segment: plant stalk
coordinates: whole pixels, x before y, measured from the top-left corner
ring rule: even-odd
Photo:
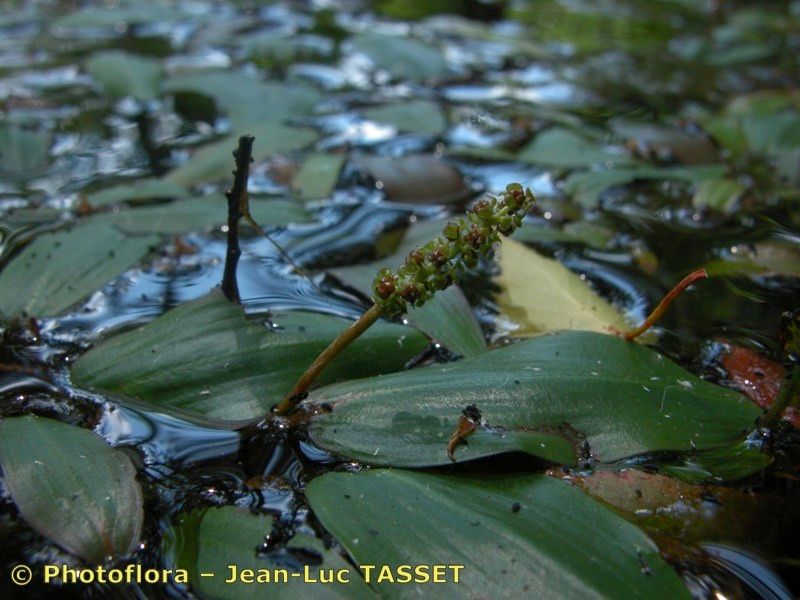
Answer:
[[[349,345],[362,334],[381,317],[382,313],[379,306],[373,305],[335,339],[317,358],[308,368],[289,393],[285,395],[281,402],[273,408],[273,413],[282,416],[288,415],[305,395],[309,387],[328,365],[333,360]]]
[[[788,407],[800,405],[800,367],[795,366],[789,373],[785,382],[767,413],[759,421],[760,426],[768,429],[772,429],[779,423],[784,412]]]
[[[228,300],[237,304],[241,303],[236,272],[241,253],[238,236],[238,224],[243,215],[240,209],[242,199],[246,198],[250,165],[253,161],[252,150],[254,139],[252,135],[240,136],[237,149],[232,152],[235,159],[234,181],[231,189],[225,193],[228,202],[227,243],[226,261],[221,286],[223,292]]]
[[[660,319],[677,297],[681,294],[693,283],[698,280],[707,278],[708,275],[705,269],[700,269],[689,274],[674,287],[661,301],[642,324],[638,327],[622,334],[623,339],[627,341],[631,341],[644,333],[649,329]]]

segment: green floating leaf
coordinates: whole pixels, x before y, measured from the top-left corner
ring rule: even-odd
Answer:
[[[230,135],[219,141],[204,145],[195,151],[188,162],[165,175],[165,181],[188,187],[203,182],[218,182],[230,179],[233,162],[232,152],[238,145],[238,135]],[[317,139],[317,134],[309,129],[294,128],[275,123],[263,123],[248,129],[243,129],[238,133],[254,135],[256,139],[253,149],[253,157],[255,161],[262,161],[273,155],[298,150],[310,144]]]
[[[0,175],[15,181],[23,181],[31,179],[41,172],[47,166],[49,149],[52,142],[52,136],[49,131],[27,128],[11,123],[0,123]]]
[[[121,23],[127,25],[140,25],[150,23],[164,23],[190,20],[192,15],[175,6],[171,2],[151,1],[144,5],[134,1],[132,2],[122,2],[111,4],[95,5],[77,10],[55,20],[53,26],[67,29],[86,28],[117,28]]]
[[[691,483],[733,481],[741,479],[763,470],[773,462],[773,458],[756,448],[744,442],[736,442],[725,446],[704,451],[687,458],[681,463],[659,465],[659,470],[667,474]]]
[[[136,237],[127,236],[108,223],[95,222],[76,226],[68,230],[40,235],[21,251],[0,273],[0,315],[7,319],[16,316],[55,316],[70,308],[143,259],[158,242],[158,238],[151,235]]]
[[[447,125],[446,119],[441,109],[437,103],[425,100],[412,100],[405,102],[401,102],[365,109],[363,113],[364,117],[371,120],[392,125],[402,132],[435,135],[442,133]]]
[[[384,191],[389,200],[408,203],[453,204],[465,201],[471,192],[462,175],[455,166],[432,155],[421,154],[396,157],[372,156],[357,156],[353,158],[353,164],[375,180],[376,184]]]
[[[607,227],[584,221],[576,221],[564,225],[560,228],[529,223],[525,223],[512,234],[512,239],[522,242],[541,243],[559,242],[570,243],[579,243],[596,249],[605,249],[614,237],[614,231]]]
[[[729,213],[733,211],[737,202],[743,193],[744,186],[736,181],[729,179],[711,179],[703,182],[692,199],[692,203],[695,208],[707,208],[724,212]]]
[[[158,98],[162,72],[161,63],[154,59],[142,57],[122,51],[110,50],[95,53],[86,63],[86,69],[93,79],[100,83],[108,95],[123,97],[130,96],[140,100],[152,100]]]
[[[411,308],[405,317],[410,323],[435,340],[440,342],[446,347],[464,357],[475,356],[486,351],[486,344],[479,324],[470,305],[459,288],[454,285],[447,289],[439,292],[421,308]],[[423,222],[410,227],[400,245],[393,254],[385,258],[365,264],[331,269],[331,273],[351,287],[368,297],[372,297],[372,286],[376,273],[382,268],[388,266],[393,267],[401,263],[412,248],[422,245],[440,234],[445,222],[436,220]]]
[[[71,369],[73,383],[84,387],[127,395],[157,406],[173,407],[202,416],[230,421],[237,421],[262,417],[289,390],[306,368],[350,322],[346,319],[305,312],[276,313],[272,317],[275,329],[246,320],[241,308],[227,301],[218,289],[206,297],[181,305],[141,328],[112,337],[78,359]],[[427,340],[413,329],[381,322],[372,328],[333,362],[320,379],[321,383],[368,376],[399,369],[426,346]]]
[[[657,547],[644,533],[569,484],[541,475],[492,477],[445,476],[397,470],[381,470],[356,473],[330,473],[309,482],[306,492],[310,505],[326,529],[334,535],[360,565],[370,565],[437,564],[462,565],[458,584],[452,582],[452,571],[447,570],[448,582],[430,588],[430,584],[374,584],[382,597],[397,598],[432,595],[438,598],[490,597],[531,598],[556,596],[567,598],[591,598],[606,597],[689,598],[689,594],[675,571],[661,559]],[[381,570],[379,566],[370,573],[375,583]]]
[[[435,47],[413,39],[390,35],[374,33],[362,33],[349,38],[355,52],[366,54],[375,65],[387,71],[393,78],[418,81],[444,78],[450,74],[450,70],[442,53]]]
[[[475,403],[490,427],[478,429],[455,454],[461,461],[512,451],[523,451],[553,462],[572,463],[571,447],[557,431],[566,423],[574,435],[584,435],[594,455],[606,462],[654,451],[687,451],[716,447],[731,441],[753,425],[761,411],[741,394],[703,381],[653,351],[613,336],[588,332],[563,332],[557,335],[535,338],[457,362],[329,386],[312,393],[309,401],[332,403],[333,412],[315,417],[309,424],[310,437],[321,447],[342,456],[374,465],[418,467],[450,464],[445,447],[464,406]]]
[[[154,233],[178,235],[192,231],[202,231],[220,227],[227,222],[227,202],[223,196],[210,196],[201,198],[191,199],[97,215],[94,220],[112,223],[124,232],[131,233]],[[300,223],[310,221],[310,216],[304,207],[295,202],[280,199],[258,200],[251,198],[250,207],[253,218],[263,227]],[[246,229],[247,225],[242,225],[242,230]]]
[[[171,557],[176,567],[187,570],[196,590],[203,597],[228,600],[260,599],[264,597],[264,585],[269,582],[270,598],[291,599],[303,597],[324,598],[375,598],[374,594],[360,577],[359,572],[348,563],[334,550],[325,548],[321,541],[306,534],[298,533],[286,544],[285,551],[265,555],[259,551],[273,527],[273,517],[269,515],[258,515],[236,507],[227,506],[196,511],[179,516],[179,524],[166,532],[167,547],[164,554]],[[306,566],[312,576],[322,570],[350,570],[350,583],[306,583],[292,573],[303,574]],[[235,565],[238,575],[251,577],[251,584],[241,581],[226,583],[231,574],[230,565]],[[285,583],[275,572],[282,570],[288,571]],[[256,580],[260,575],[273,577],[267,582]],[[213,573],[215,577],[201,577],[199,573]]]
[[[724,276],[731,277],[747,275],[780,276],[800,277],[800,248],[796,244],[767,241],[750,244],[738,244],[726,249],[724,256],[706,264],[705,268],[710,276]]]
[[[676,157],[682,164],[706,164],[715,162],[718,158],[718,153],[713,143],[706,139],[693,136],[679,129],[667,127],[655,124],[623,120],[613,120],[611,127],[615,134],[655,150],[662,151],[666,150]]]
[[[303,199],[320,199],[328,197],[336,186],[341,169],[347,158],[345,154],[312,154],[306,158],[301,167],[292,180],[292,191]]]
[[[130,459],[124,452],[111,448],[94,432],[46,418],[26,416],[5,419],[0,425],[0,458],[6,487],[25,521],[37,531],[61,547],[91,563],[101,563],[108,557],[120,558],[134,551],[140,539],[143,521],[143,501],[141,488],[136,481],[136,471]]]
[[[290,33],[278,34],[272,28],[250,34],[237,36],[237,42],[243,49],[249,57],[258,61],[259,66],[286,66],[298,62],[303,62],[311,60],[317,61],[331,55],[334,49],[334,43],[331,39],[316,35]]]
[[[251,133],[256,135],[257,141],[253,151],[259,152],[258,145],[268,145],[273,143],[268,137],[270,128],[283,123],[289,119],[296,119],[310,114],[313,108],[321,97],[319,92],[312,86],[300,83],[287,83],[261,80],[247,75],[241,72],[225,71],[210,71],[201,73],[177,76],[163,82],[165,91],[173,93],[190,92],[203,95],[214,100],[216,106],[227,114],[237,135]],[[281,138],[287,128],[277,127],[275,135]]]
[[[519,151],[516,159],[529,163],[561,168],[573,168],[588,167],[598,164],[604,164],[609,162],[617,164],[632,162],[630,158],[622,154],[615,153],[605,150],[602,146],[567,129],[559,127],[553,127],[539,134],[528,144]]]
[[[175,183],[161,179],[153,178],[148,178],[117,185],[89,193],[87,199],[93,207],[126,203],[137,204],[185,197],[187,193],[184,188]]]
[[[518,327],[511,329],[510,334],[519,337],[528,337],[559,330],[581,330],[608,333],[627,330],[629,326],[620,312],[593,291],[581,277],[556,260],[545,257],[514,240],[505,240],[498,250],[500,273],[496,280],[501,290],[497,301],[502,315]]]
[[[722,165],[710,165],[708,166],[651,167],[626,168],[580,172],[570,175],[566,180],[564,186],[565,192],[573,196],[577,202],[588,208],[593,208],[599,203],[600,195],[606,190],[612,187],[629,184],[638,180],[676,180],[699,184],[710,179],[718,179],[724,177],[726,168]]]

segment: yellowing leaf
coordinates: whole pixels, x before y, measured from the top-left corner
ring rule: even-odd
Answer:
[[[622,315],[611,305],[592,290],[579,276],[557,261],[543,256],[522,244],[506,238],[497,252],[501,273],[497,279],[501,292],[497,300],[502,315],[512,322],[511,334],[521,337],[530,337],[557,330],[580,330],[610,333],[615,329],[624,330],[629,327]]]

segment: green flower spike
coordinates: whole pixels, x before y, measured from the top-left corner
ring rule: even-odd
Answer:
[[[500,235],[508,236],[521,225],[523,218],[535,201],[533,194],[518,184],[510,184],[500,196],[478,201],[464,217],[447,223],[441,236],[419,248],[412,250],[402,265],[394,271],[383,268],[377,275],[373,283],[374,301],[384,316],[395,317],[404,314],[410,305],[420,307],[438,291],[447,288],[464,272],[475,267],[481,257],[488,255],[494,244],[500,240]]]

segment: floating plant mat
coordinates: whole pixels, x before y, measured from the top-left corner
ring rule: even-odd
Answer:
[[[144,519],[142,490],[136,480],[136,470],[127,454],[110,447],[98,436],[89,430],[41,417],[27,416],[5,419],[0,425],[0,461],[7,490],[25,520],[37,531],[68,551],[91,563],[100,563],[108,557],[121,557],[130,554],[139,543]]]
[[[178,408],[199,416],[234,421],[263,417],[290,389],[306,368],[349,323],[348,319],[304,312],[274,313],[270,318],[271,325],[252,322],[245,319],[242,309],[230,302],[217,290],[203,298],[181,305],[141,328],[114,336],[79,358],[70,371],[75,385],[130,396],[157,406]],[[350,347],[323,375],[321,383],[349,379],[397,370],[426,347],[428,341],[415,329],[381,322]]]
[[[691,452],[726,444],[752,428],[761,411],[742,394],[698,379],[666,358],[638,344],[626,342],[614,336],[585,332],[563,332],[522,342],[457,362],[328,386],[310,394],[310,402],[331,404],[332,412],[315,416],[309,424],[310,437],[320,446],[339,455],[373,465],[419,467],[451,464],[445,448],[463,407],[472,403],[481,410],[488,427],[478,429],[456,453],[457,460],[462,461],[518,450],[558,463],[575,463],[574,447],[584,438],[594,456],[607,463],[638,454],[665,451]]]
[[[396,566],[403,564],[463,564],[458,585],[374,585],[383,598],[402,598],[414,596],[445,598],[479,597],[490,589],[495,597],[614,597],[689,598],[688,592],[674,571],[662,560],[654,543],[641,531],[569,484],[541,475],[447,476],[399,470],[378,470],[355,473],[329,473],[310,482],[306,492],[310,505],[326,529],[332,533],[359,564]]]

